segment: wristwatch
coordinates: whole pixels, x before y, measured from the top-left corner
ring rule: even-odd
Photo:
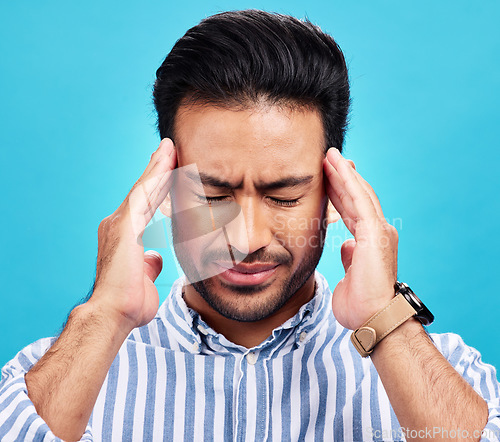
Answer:
[[[367,322],[357,329],[351,335],[351,341],[356,349],[362,357],[366,357],[370,355],[377,343],[411,317],[415,317],[422,325],[427,326],[431,324],[434,320],[434,316],[410,288],[407,284],[397,281],[394,286],[395,292],[395,296],[388,305],[371,317]]]

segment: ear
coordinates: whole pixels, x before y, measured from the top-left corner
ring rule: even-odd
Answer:
[[[330,224],[337,222],[341,217],[340,213],[336,210],[330,199],[328,199],[327,216],[327,223]]]
[[[159,207],[160,210],[162,214],[170,218],[171,218],[172,212],[171,202],[170,191],[162,202]]]

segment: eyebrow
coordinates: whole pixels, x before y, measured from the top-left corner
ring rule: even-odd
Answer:
[[[272,182],[259,182],[256,186],[257,189],[262,190],[275,190],[285,188],[293,188],[308,184],[315,178],[311,175],[306,175],[304,176],[291,176],[282,178]],[[243,183],[242,181],[237,184],[231,183],[230,182],[208,174],[203,172],[196,173],[196,172],[187,171],[186,174],[188,178],[197,183],[201,178],[201,181],[204,186],[215,187],[225,189],[238,189],[242,187]]]

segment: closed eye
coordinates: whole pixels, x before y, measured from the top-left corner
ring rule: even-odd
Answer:
[[[227,201],[230,197],[231,196],[225,196],[209,197],[196,194],[195,195],[198,201],[205,204],[208,203],[214,203]]]
[[[232,197],[228,195],[211,197],[195,194],[198,201],[204,204],[218,203],[227,201]],[[291,199],[281,199],[272,197],[268,197],[271,202],[279,206],[286,207],[292,207],[298,204],[301,198]]]
[[[300,198],[293,199],[287,200],[289,199],[280,199],[272,197],[269,197],[272,202],[280,206],[289,207],[291,207],[297,205],[300,199]]]

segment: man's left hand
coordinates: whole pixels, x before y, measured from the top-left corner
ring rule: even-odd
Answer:
[[[397,279],[397,257],[398,235],[396,228],[389,224],[384,217],[380,203],[373,189],[356,170],[353,161],[344,159],[337,149],[330,148],[323,163],[326,179],[325,185],[328,196],[354,238],[346,240],[341,247],[341,258],[346,273],[344,278],[339,282],[333,292],[332,308],[335,317],[344,327],[354,330],[362,325],[374,314],[386,306],[394,296],[394,285]]]

